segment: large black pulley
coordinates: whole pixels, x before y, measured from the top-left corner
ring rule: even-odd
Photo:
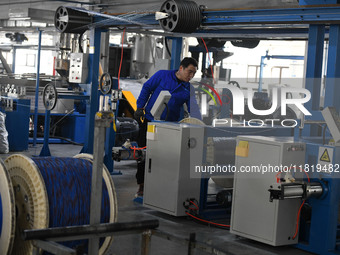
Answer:
[[[89,13],[79,11],[68,7],[60,6],[56,11],[54,21],[55,27],[56,27],[58,31],[65,33],[70,33],[81,34],[85,32],[88,28],[88,25],[92,23],[92,17],[87,14]]]
[[[45,107],[46,110],[53,110],[57,103],[58,95],[56,88],[53,84],[48,84],[44,87],[43,94],[43,103]]]
[[[113,84],[112,83],[112,79],[109,73],[105,73],[101,76],[99,86],[100,90],[104,95],[110,93],[112,89]]]
[[[195,31],[200,27],[202,18],[202,11],[200,6],[193,1],[179,0],[168,0],[163,3],[161,7],[160,12],[166,13],[167,15],[159,21],[161,26],[165,31],[185,33],[191,33]]]

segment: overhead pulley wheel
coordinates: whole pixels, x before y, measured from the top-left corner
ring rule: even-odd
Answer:
[[[56,27],[58,31],[65,33],[70,33],[81,34],[87,30],[88,30],[88,24],[89,26],[92,22],[92,17],[87,14],[86,12],[82,12],[68,7],[60,6],[56,11],[54,21],[55,27]]]
[[[168,0],[162,4],[160,11],[161,12],[165,13],[164,17],[159,20],[161,26],[165,31],[187,33],[191,33],[197,30],[197,28],[201,25],[202,15],[201,13],[202,11],[199,5],[193,1],[179,0]]]
[[[100,83],[99,86],[100,90],[103,94],[107,94],[111,92],[112,88],[112,79],[109,73],[103,73],[103,74],[100,79]]]
[[[51,84],[47,84],[44,88],[43,93],[43,103],[45,107],[46,110],[53,110],[56,105],[58,96],[58,94],[55,86]]]

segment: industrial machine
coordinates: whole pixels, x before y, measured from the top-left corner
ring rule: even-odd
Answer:
[[[339,199],[339,149],[337,145],[339,130],[339,115],[333,107],[327,107],[322,112],[327,125],[331,131],[334,141],[329,143],[311,137],[299,138],[261,137],[241,136],[237,137],[236,160],[235,164],[237,171],[234,176],[234,189],[232,205],[231,229],[232,233],[275,246],[291,244],[295,244],[299,248],[319,254],[337,254],[337,234]],[[328,215],[326,219],[319,223],[323,215]]]
[[[291,178],[300,178],[303,173],[298,167],[304,165],[306,150],[305,144],[300,142],[294,142],[292,138],[282,137],[265,137],[237,136],[236,158],[235,163],[237,171],[234,175],[234,190],[233,194],[230,232],[234,234],[276,246],[283,245],[294,244],[298,242],[298,238],[293,238],[296,227],[296,220],[300,204],[300,200],[280,200],[270,201],[269,198],[268,188],[276,181],[278,174],[285,173],[282,169],[286,170],[287,174],[291,174]],[[280,179],[285,176],[279,176]]]
[[[215,33],[215,37],[225,36],[229,38],[239,37],[240,30],[233,27],[241,24],[244,34],[258,38],[261,33],[271,38],[276,36],[287,38],[292,34],[292,30],[279,25],[298,24],[293,31],[297,38],[308,38],[308,46],[306,68],[306,89],[312,93],[312,100],[305,102],[305,107],[312,114],[304,116],[302,120],[290,120],[296,123],[295,128],[250,126],[244,119],[243,126],[234,127],[214,126],[203,127],[187,124],[152,122],[148,127],[148,151],[146,155],[146,169],[144,199],[144,206],[172,215],[179,216],[186,215],[187,205],[197,201],[199,214],[203,215],[205,209],[216,215],[216,208],[209,207],[207,203],[207,184],[210,176],[192,175],[197,166],[206,166],[208,161],[205,153],[209,137],[213,138],[214,150],[219,146],[226,152],[227,163],[236,170],[229,178],[233,180],[232,202],[229,200],[231,193],[220,193],[222,204],[231,205],[231,232],[244,237],[275,246],[286,245],[295,245],[299,248],[320,254],[336,254],[338,250],[338,222],[340,187],[338,171],[340,155],[339,144],[339,114],[340,108],[338,79],[339,77],[339,54],[340,8],[336,6],[324,6],[324,1],[300,1],[300,6],[322,4],[322,7],[306,7],[285,9],[245,10],[208,10],[192,1],[166,0],[159,12],[138,14],[128,19],[123,15],[117,15],[119,19],[79,8],[63,7],[58,8],[55,18],[55,25],[61,32],[78,34],[75,41],[82,37],[85,31],[91,28],[89,53],[84,53],[79,47],[68,56],[66,48],[59,58],[58,67],[67,79],[73,83],[74,87],[89,93],[82,98],[87,100],[84,152],[91,152],[94,146],[93,141],[95,131],[94,122],[99,103],[98,87],[101,32],[111,26],[119,28],[162,27],[172,42],[170,68],[175,69],[178,65],[182,48],[182,33],[195,33],[196,37],[206,33]],[[150,50],[147,55],[142,56],[153,41],[147,36],[141,36],[134,39],[144,43],[136,46],[132,63],[136,77],[145,77],[151,73],[151,60],[154,55]],[[320,104],[323,51],[326,34],[329,42],[326,78],[326,98],[324,106]],[[14,194],[5,171],[1,171],[1,197],[7,207]],[[52,87],[47,88],[44,97],[48,107],[55,105],[53,99],[63,95]],[[113,87],[111,103],[114,110],[118,109],[119,100],[122,99],[120,87]],[[6,252],[13,242],[11,225],[6,224]],[[234,137],[240,134],[246,135],[231,140],[230,147],[216,141],[217,137],[227,138]],[[112,156],[112,144],[114,137],[112,130],[108,137],[111,144],[105,148],[106,158]],[[268,103],[266,94],[257,94],[261,106]],[[225,113],[225,122],[233,120],[228,108]],[[15,210],[11,209],[6,211],[8,217],[13,221]],[[256,172],[241,172],[242,167],[250,169],[254,168]],[[331,132],[332,140],[326,133],[326,124]],[[257,38],[249,47],[254,47],[260,42]],[[236,145],[234,160],[230,158],[234,154],[230,153]],[[325,1],[329,4],[336,4],[338,1]],[[36,174],[40,172],[41,168],[33,169]],[[271,166],[278,171],[267,171]],[[110,92],[110,89],[103,89],[102,93]],[[163,64],[168,67],[169,61],[165,60]],[[263,137],[249,136],[254,133]],[[214,159],[212,163],[219,162]]]
[[[147,147],[143,205],[174,216],[185,216],[186,209],[183,204],[185,203],[189,204],[191,200],[199,201],[200,193],[200,176],[194,176],[195,166],[202,166],[203,145],[204,127],[182,123],[181,124],[164,122],[152,122],[148,124],[147,141]]]

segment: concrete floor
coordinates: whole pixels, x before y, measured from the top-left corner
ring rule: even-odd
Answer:
[[[196,240],[215,246],[219,250],[223,251],[227,254],[244,255],[274,255],[278,254],[283,255],[295,255],[312,254],[294,248],[289,246],[279,247],[274,247],[253,241],[230,234],[228,230],[218,228],[201,224],[186,217],[175,217],[143,207],[141,204],[134,202],[134,197],[137,187],[135,179],[136,165],[135,161],[125,161],[121,162],[115,162],[115,170],[121,171],[122,175],[112,175],[114,181],[118,199],[118,222],[122,222],[135,221],[149,219],[158,219],[160,223],[159,230],[170,233],[179,237],[188,239],[191,232],[196,234]],[[129,235],[119,235],[114,237],[114,241],[107,254],[124,255],[138,255],[141,251],[141,234],[131,234]],[[151,255],[175,255],[188,254],[188,247],[154,236],[151,241]],[[52,156],[62,157],[65,156],[72,156],[78,154],[81,148],[80,146],[64,144],[51,144],[50,148]],[[29,150],[21,153],[31,157],[39,154],[42,146],[38,145],[35,147],[30,146]],[[202,251],[195,250],[193,254],[197,255],[210,254]],[[0,154],[1,159],[7,158],[8,154]]]

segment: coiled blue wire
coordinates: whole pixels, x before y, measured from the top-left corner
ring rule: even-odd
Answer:
[[[58,227],[80,225],[84,225],[89,224],[90,218],[90,204],[91,190],[92,168],[92,163],[86,159],[68,158],[46,157],[36,157],[32,159],[38,167],[45,182],[49,205],[49,227]],[[103,179],[102,203],[101,216],[101,223],[108,223],[110,219],[110,206],[108,190]],[[88,240],[79,240],[75,241],[61,242],[61,244],[75,249],[80,246],[82,246],[86,253],[88,245]],[[101,238],[100,245],[104,242],[104,238]]]

